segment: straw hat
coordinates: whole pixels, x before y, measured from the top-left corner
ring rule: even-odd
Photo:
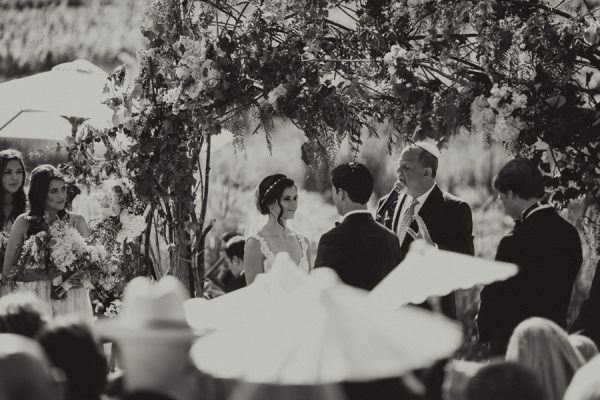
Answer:
[[[97,330],[101,336],[115,340],[147,338],[165,340],[190,340],[198,336],[187,323],[184,314],[183,303],[187,298],[187,293],[182,283],[173,276],[166,276],[154,285],[147,277],[137,277],[130,281],[124,292],[122,310],[118,318],[111,320],[105,320],[97,322]]]

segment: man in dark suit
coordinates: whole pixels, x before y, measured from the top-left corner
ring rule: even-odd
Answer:
[[[520,267],[517,275],[503,282],[497,282],[485,287],[481,294],[481,303],[477,320],[481,342],[489,344],[492,355],[504,355],[510,337],[515,327],[524,320],[532,316],[542,317],[553,321],[564,328],[566,324],[567,314],[572,288],[582,262],[582,250],[579,235],[574,227],[558,215],[555,209],[541,201],[545,194],[543,179],[535,164],[527,160],[512,160],[501,169],[494,181],[494,186],[497,191],[507,213],[516,221],[515,229],[500,241],[495,260],[513,263]]]
[[[333,200],[339,214],[343,216],[343,221],[337,226],[323,235],[319,242],[315,263],[315,267],[321,267],[326,266],[334,269],[346,284],[368,290],[372,289],[394,268],[398,265],[402,258],[398,239],[395,234],[374,220],[366,205],[372,193],[374,180],[372,175],[365,165],[358,163],[347,163],[337,166],[331,173]]]
[[[401,241],[401,252],[405,255],[414,239],[423,239],[441,249],[470,255],[474,254],[471,210],[468,204],[460,199],[440,189],[435,181],[440,153],[434,144],[427,142],[417,142],[402,151],[397,172],[397,183],[393,190],[379,202],[376,219],[395,232]],[[452,318],[456,318],[454,295],[451,294],[442,298],[440,306],[442,313]]]

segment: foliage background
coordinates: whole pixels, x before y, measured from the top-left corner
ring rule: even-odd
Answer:
[[[72,8],[65,2],[55,2],[49,6],[16,8],[1,2],[0,19],[0,81],[50,69],[55,64],[79,58],[85,58],[108,70],[123,62],[132,70],[138,68],[134,53],[142,47],[142,37],[139,31],[144,0],[113,1],[99,0],[87,0]],[[262,176],[276,172],[283,172],[293,177],[303,189],[301,193],[301,203],[295,223],[296,228],[309,237],[314,249],[321,234],[331,227],[337,217],[331,204],[327,180],[323,170],[309,169],[301,160],[299,148],[303,141],[296,128],[282,121],[277,121],[273,138],[273,153],[267,153],[264,136],[246,134],[246,152],[237,154],[229,143],[213,152],[212,192],[209,204],[209,217],[217,220],[207,254],[209,264],[218,257],[221,233],[230,230],[244,231],[248,221],[248,210],[253,207],[254,188]],[[451,141],[443,154],[439,176],[440,186],[466,199],[473,207],[475,244],[477,255],[492,259],[500,237],[510,229],[511,223],[504,215],[491,190],[491,179],[506,159],[503,148],[496,146],[484,151],[482,138],[465,134]],[[377,180],[373,202],[387,191],[393,182],[397,154],[388,155],[385,141],[365,139],[359,158],[373,170]],[[586,247],[584,267],[574,291],[570,320],[588,291],[597,257]],[[476,310],[477,290],[466,292],[460,298],[465,321],[470,321]],[[575,204],[565,215],[581,229],[581,215]],[[86,203],[84,194],[79,201],[80,211],[89,216],[94,215],[93,205]],[[338,157],[341,162],[353,156],[351,147],[346,140]],[[385,126],[377,126],[377,130],[384,140],[388,133]],[[24,149],[28,144],[16,144]]]

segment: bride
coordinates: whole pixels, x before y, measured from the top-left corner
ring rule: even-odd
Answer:
[[[28,195],[30,211],[17,217],[12,227],[8,242],[4,261],[3,272],[4,277],[12,277],[17,283],[17,290],[24,291],[33,291],[43,301],[50,305],[53,315],[74,313],[91,322],[93,318],[93,314],[84,272],[77,272],[69,279],[71,286],[62,300],[55,300],[51,298],[52,280],[60,276],[24,269],[17,265],[21,252],[21,248],[24,242],[29,236],[37,234],[44,229],[45,224],[50,224],[58,218],[69,221],[85,239],[89,236],[89,229],[84,218],[79,215],[65,211],[65,205],[67,198],[66,184],[64,178],[56,168],[51,165],[41,165],[32,170]]]
[[[308,240],[303,236],[291,230],[287,225],[287,221],[293,218],[298,205],[298,199],[297,188],[293,180],[282,174],[269,175],[261,181],[256,192],[256,205],[259,212],[263,215],[268,215],[268,222],[255,233],[247,237],[244,253],[244,268],[247,284],[252,283],[258,274],[266,272],[271,268],[275,255],[280,252],[288,252],[299,268],[309,273],[310,267],[310,252]]]

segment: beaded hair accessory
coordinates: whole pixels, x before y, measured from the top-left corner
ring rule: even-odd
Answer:
[[[234,236],[231,238],[225,243],[225,247],[228,248],[235,243],[244,242],[244,237],[240,235],[236,235],[238,236]]]
[[[277,184],[287,178],[285,177],[281,177],[278,179],[270,185],[264,193],[260,202],[262,204],[270,191],[273,190],[273,189]]]

